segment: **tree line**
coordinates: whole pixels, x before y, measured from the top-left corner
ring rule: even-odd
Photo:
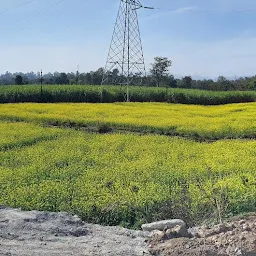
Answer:
[[[134,73],[131,85],[135,85],[156,87],[196,89],[218,91],[252,90],[256,90],[256,76],[248,77],[243,77],[231,80],[221,76],[216,80],[210,79],[194,79],[190,76],[185,76],[182,78],[176,78],[168,72],[172,62],[168,58],[162,57],[156,57],[151,65],[150,73],[145,77],[142,78],[135,75]],[[13,73],[7,72],[4,74],[0,75],[0,85],[5,85],[18,84],[16,85],[44,83],[45,84],[62,84],[95,85],[101,85],[104,69],[100,68],[95,71],[86,72],[82,73],[78,72],[62,73],[57,72],[44,74],[41,78],[40,72],[36,73],[32,72],[26,73]],[[109,77],[109,85],[114,84],[114,80],[118,80],[118,76],[121,76],[119,70],[115,69],[107,74]]]

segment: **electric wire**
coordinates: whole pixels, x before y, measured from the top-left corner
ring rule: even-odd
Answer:
[[[240,14],[252,12],[256,12],[255,8],[250,9],[238,10],[215,11],[199,9],[199,8],[190,9],[186,10],[186,8],[174,8],[154,7],[141,5],[140,9],[141,8],[149,10],[155,10],[170,11],[176,13],[182,12],[185,13],[198,13],[212,15],[222,15],[235,13]],[[24,17],[16,21],[16,23],[18,23],[24,20],[26,20],[35,15],[39,10],[39,12],[47,10],[68,0],[60,0],[56,2],[52,4],[51,4],[45,8],[41,8],[35,11],[31,15],[27,15]],[[25,2],[24,2],[6,10],[0,12],[0,15],[9,12],[13,9],[19,7],[27,5],[34,2],[39,1],[37,0],[29,0]],[[83,0],[80,2],[85,2],[88,0]],[[148,15],[151,16],[151,15],[152,14]]]
[[[15,23],[18,23],[24,20],[26,20],[38,14],[38,12],[45,11],[62,3],[68,0],[60,0],[52,4],[47,6],[48,7],[38,9],[31,14],[30,15],[26,15],[26,16],[16,21]]]
[[[30,0],[23,3],[19,4],[18,4],[11,8],[5,10],[1,12],[0,11],[0,15],[4,14],[11,11],[11,10],[15,8],[24,6],[31,3],[38,1],[39,0]]]
[[[195,12],[205,14],[212,14],[219,15],[223,14],[242,13],[256,12],[256,8],[249,9],[237,10],[230,10],[216,11],[206,10],[198,8],[188,9],[186,11],[186,7],[182,8],[171,8],[155,7],[151,7],[143,6],[141,7],[145,9],[156,10],[168,11],[177,12]]]
[[[140,9],[145,9],[148,11],[152,11],[145,16],[142,18],[146,18],[150,16],[154,16],[154,10],[158,10],[175,12],[179,13],[180,12],[194,13],[211,14],[220,14],[238,13],[242,13],[255,12],[256,10],[256,9],[233,10],[219,11],[211,11],[200,9],[195,7],[187,8],[187,11],[185,7],[183,8],[170,8],[156,7],[144,6],[142,5]],[[34,11],[32,14],[24,16],[24,17],[14,22],[18,23],[25,20],[29,20],[32,16],[33,17],[39,13],[47,10],[57,5],[59,5],[68,0],[60,0],[56,2],[51,4],[44,8],[40,8]],[[39,0],[29,0],[27,1],[22,3],[15,6],[16,7],[24,6],[37,1]],[[59,31],[63,31],[70,30],[74,27],[77,27],[77,23],[76,25],[69,26],[62,29],[57,30]],[[55,13],[52,13],[48,14],[44,14],[44,17],[52,15],[56,14]],[[87,2],[90,0],[79,0],[79,3]],[[10,9],[6,10],[1,13],[0,11],[0,14],[11,11],[11,7]],[[99,17],[107,19],[111,18],[112,17],[107,17],[101,16]],[[20,29],[23,30],[27,28],[28,27],[24,27]],[[49,34],[53,34],[56,32],[53,32]],[[60,12],[60,10],[57,11]]]
[[[83,27],[82,23],[81,25],[77,24],[73,24],[75,25],[67,26],[66,26],[60,29],[58,29],[58,32],[70,31],[74,28]],[[46,35],[42,35],[42,34],[38,37],[41,38],[45,38],[47,37],[47,39],[52,38],[54,38],[53,34],[54,35],[56,35],[56,31],[51,31],[53,32],[47,32],[47,36]],[[48,18],[48,17],[56,14],[55,12],[53,13],[44,14],[43,18]],[[90,1],[91,0],[77,0],[77,1],[79,4],[82,3]],[[18,31],[22,31],[28,28],[29,27],[25,26]],[[60,13],[60,10],[58,10],[58,13]],[[37,18],[39,17],[38,15]],[[30,23],[32,24],[31,21]],[[105,16],[104,18],[106,18]]]

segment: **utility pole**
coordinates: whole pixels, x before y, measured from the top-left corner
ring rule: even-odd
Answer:
[[[43,99],[43,86],[42,88],[43,82],[43,73],[41,68],[40,77],[40,81],[41,89],[40,87],[41,91],[41,102]]]
[[[139,26],[137,10],[142,8],[151,9],[155,9],[150,7],[145,7],[137,0],[120,0],[120,4],[110,46],[102,80],[102,84],[116,84],[123,85],[127,87],[126,94],[126,101],[130,102],[129,87],[132,82],[136,82],[141,83],[144,76],[146,76],[146,72],[143,51]],[[112,75],[114,74],[113,70],[118,70],[118,76]]]
[[[77,67],[76,78],[76,83],[78,86],[79,78],[79,72],[80,66],[78,63]]]

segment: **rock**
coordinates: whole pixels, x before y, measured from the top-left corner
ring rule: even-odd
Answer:
[[[243,254],[241,249],[240,248],[236,248],[234,252],[236,256],[237,255],[238,256],[238,255],[242,255]]]
[[[71,229],[69,233],[71,233],[69,234],[75,237],[79,237],[88,235],[89,233],[87,229],[83,227],[77,227],[79,228]]]
[[[184,227],[186,226],[177,226],[173,228],[172,231],[172,232],[176,233],[178,237],[190,237],[188,232],[186,228]]]
[[[218,225],[217,225],[213,231],[216,235],[217,234],[223,233],[229,230],[227,226],[224,224],[220,224]]]
[[[246,240],[247,235],[248,237],[248,233],[249,232],[245,231],[240,234],[240,239],[239,237],[240,241],[242,241]]]
[[[174,220],[167,220],[151,223],[147,224],[143,224],[141,227],[143,231],[149,231],[158,230],[163,231],[165,229],[171,229],[177,226],[185,227],[186,225],[184,221],[182,220],[176,219],[172,219]]]
[[[154,230],[153,232],[152,230],[151,237],[151,238],[158,241],[163,240],[164,240],[166,236],[164,231]]]
[[[239,223],[239,225],[242,225],[246,223],[246,221],[244,220],[240,220]]]
[[[188,233],[189,233],[191,237],[195,237],[199,238],[202,237],[202,231],[198,228],[200,227],[193,227],[188,229]]]
[[[243,224],[242,229],[245,231],[252,231],[251,227],[247,224]]]
[[[169,239],[177,238],[186,237],[190,237],[190,236],[187,230],[184,226],[177,226],[171,229],[168,229],[166,232],[166,237]]]
[[[231,230],[233,231],[229,231],[227,232],[228,236],[234,236],[235,235],[235,231]]]

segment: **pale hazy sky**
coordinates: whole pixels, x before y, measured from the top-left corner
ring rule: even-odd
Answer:
[[[170,72],[176,75],[187,75],[207,77],[216,77],[220,75],[229,76],[248,76],[256,74],[255,64],[256,58],[256,0],[215,0],[211,1],[203,0],[145,0],[141,3],[159,8],[155,10],[139,10],[140,24],[145,58],[148,68],[154,56],[163,56],[169,58],[174,62]],[[46,72],[58,71],[62,72],[75,71],[79,62],[81,72],[86,72],[104,66],[120,0],[7,0],[0,0],[0,28],[1,32],[0,41],[0,73],[9,72],[25,72],[32,71],[36,72],[42,68]]]

